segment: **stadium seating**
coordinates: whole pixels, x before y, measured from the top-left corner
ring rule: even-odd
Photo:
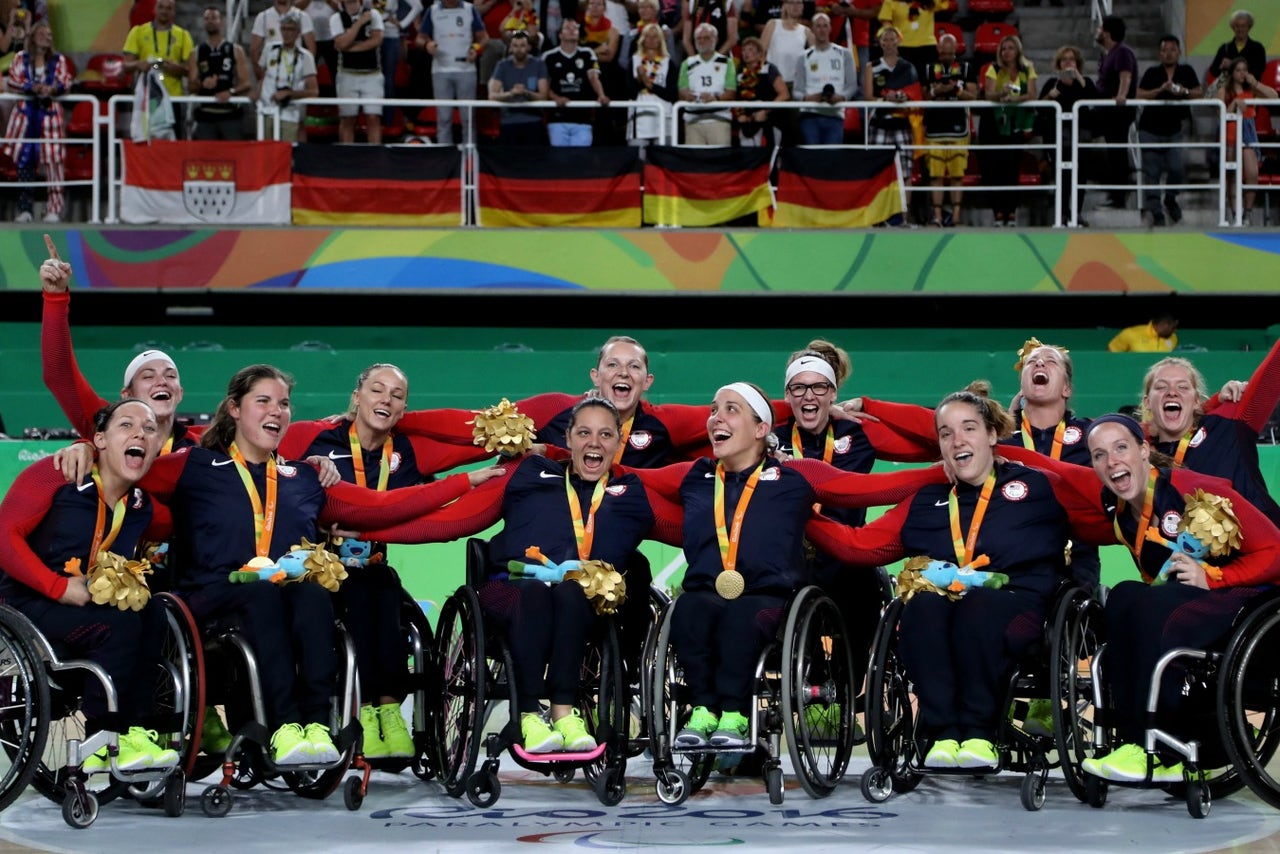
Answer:
[[[1013,24],[997,21],[985,21],[974,30],[974,37],[973,52],[975,57],[996,57],[1000,41],[1007,36],[1019,36],[1018,28]]]
[[[125,68],[125,57],[118,53],[99,53],[91,56],[86,63],[84,71],[79,75],[77,83],[81,91],[95,95],[104,100],[118,94],[127,94],[133,91],[132,74]]]

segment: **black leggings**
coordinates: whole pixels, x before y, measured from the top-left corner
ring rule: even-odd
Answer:
[[[749,715],[755,669],[760,653],[775,634],[786,605],[786,597],[768,594],[748,594],[733,600],[726,600],[713,591],[682,592],[674,604],[670,642],[683,668],[693,704],[716,712],[733,711]]]

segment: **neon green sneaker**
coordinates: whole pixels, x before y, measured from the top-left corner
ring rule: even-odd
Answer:
[[[337,762],[341,755],[333,741],[328,726],[323,724],[313,722],[308,724],[304,730],[305,737],[310,746],[312,761],[327,764]]]
[[[564,744],[563,736],[552,728],[540,714],[533,712],[526,712],[521,715],[521,727],[524,750],[529,753],[539,754],[552,752],[561,749]]]
[[[1117,781],[1140,782],[1147,780],[1148,764],[1148,756],[1144,748],[1137,744],[1124,744],[1097,761],[1102,777]]]
[[[362,746],[363,755],[369,759],[377,759],[389,757],[389,750],[381,734],[378,710],[370,705],[360,707],[360,721],[363,735]]]
[[[227,729],[215,706],[210,706],[205,708],[205,714],[201,737],[201,749],[206,755],[225,754],[233,739],[232,735]]]
[[[595,749],[597,744],[593,737],[587,732],[585,724],[580,715],[579,711],[575,708],[568,714],[553,722],[553,729],[562,736],[563,742],[563,749],[572,752],[587,752]]]
[[[965,740],[960,746],[956,755],[958,767],[967,769],[986,768],[995,768],[998,764],[998,757],[993,743],[985,739],[974,738]]]
[[[925,768],[953,768],[958,767],[958,760],[959,742],[954,739],[940,739],[933,744],[926,756],[923,763]]]
[[[1030,735],[1046,737],[1052,736],[1054,731],[1053,710],[1052,702],[1047,699],[1036,699],[1030,701],[1025,719],[1023,723],[1023,731]]]
[[[178,764],[179,758],[177,751],[160,745],[158,740],[159,736],[155,730],[149,730],[138,727],[131,727],[128,732],[121,736],[121,752],[123,756],[126,739],[131,747],[150,756],[150,767],[173,767]]]
[[[712,746],[729,747],[749,746],[750,721],[747,717],[736,711],[724,711],[721,716],[716,729],[710,739]]]
[[[1182,783],[1184,779],[1184,770],[1182,762],[1178,762],[1173,765],[1167,766],[1157,761],[1152,770],[1152,782],[1160,784]]]
[[[278,765],[303,764],[312,762],[312,749],[301,725],[294,723],[287,723],[278,728],[271,738],[270,742],[273,762]]]
[[[839,732],[841,713],[841,707],[839,703],[829,704],[813,703],[805,707],[804,713],[806,728],[811,738],[822,740],[827,740],[836,738]]]
[[[110,768],[110,763],[107,748],[104,748],[85,758],[81,766],[82,771],[87,775],[107,772]]]
[[[386,755],[395,758],[412,758],[418,751],[404,719],[400,705],[396,703],[389,703],[377,707],[377,716],[381,725],[382,739],[387,751]]]
[[[697,747],[707,745],[710,737],[718,728],[719,718],[708,710],[705,706],[695,706],[687,723],[676,735],[675,745],[685,747]]]
[[[116,759],[117,770],[128,771],[145,770],[153,765],[153,751],[160,750],[147,738],[147,731],[134,727],[128,731],[118,735],[118,753]],[[105,755],[105,750],[97,753],[91,759]],[[103,770],[110,770],[109,761],[104,764]]]

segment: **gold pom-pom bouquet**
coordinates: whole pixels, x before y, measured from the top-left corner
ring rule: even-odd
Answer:
[[[1147,528],[1146,539],[1164,545],[1176,554],[1188,554],[1200,563],[1208,577],[1216,581],[1222,578],[1222,570],[1206,562],[1210,558],[1225,558],[1240,548],[1242,541],[1240,526],[1230,499],[1206,492],[1198,487],[1194,494],[1184,495],[1186,507],[1178,527],[1178,535],[1174,541],[1165,540],[1155,528]],[[1152,583],[1162,583],[1167,577],[1172,560],[1171,556]]]
[[[152,597],[145,576],[153,572],[147,560],[128,560],[117,554],[107,551],[100,551],[88,574],[88,590],[95,605],[113,605],[120,610],[140,611]],[[79,560],[67,562],[66,568],[72,575],[81,575]]]
[[[482,410],[473,410],[476,418],[466,423],[474,425],[474,444],[483,446],[487,452],[509,457],[516,456],[527,451],[533,446],[534,424],[530,417],[522,413],[506,397],[496,405]]]

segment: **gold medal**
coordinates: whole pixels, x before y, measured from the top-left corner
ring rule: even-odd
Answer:
[[[741,596],[744,591],[745,585],[742,575],[734,570],[724,570],[716,576],[715,589],[720,596],[727,600],[732,600]]]

